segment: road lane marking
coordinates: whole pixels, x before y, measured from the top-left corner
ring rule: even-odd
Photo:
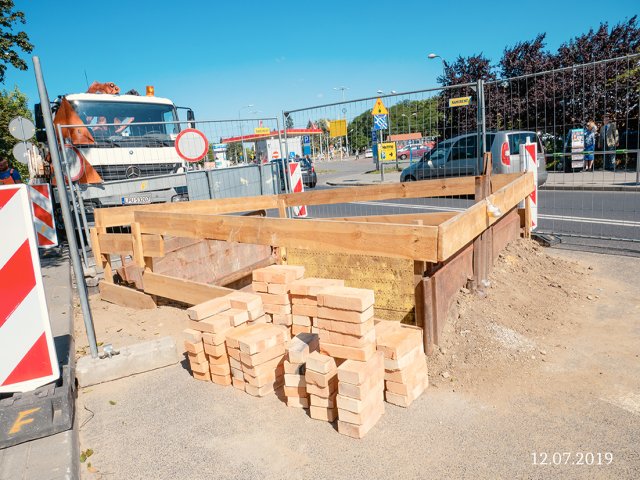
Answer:
[[[629,220],[607,219],[586,217],[568,216],[545,214],[540,214],[538,218],[546,220],[580,223],[586,223],[615,226],[632,227],[640,228],[640,221]],[[390,207],[441,212],[462,212],[466,210],[465,208],[419,205],[402,204],[387,202],[372,202],[350,202],[350,204],[357,205],[367,205],[383,207]]]

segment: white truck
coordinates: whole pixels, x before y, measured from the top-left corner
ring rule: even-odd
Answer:
[[[95,207],[167,202],[185,199],[187,194],[184,176],[174,174],[183,172],[187,163],[179,157],[173,145],[179,132],[193,122],[194,117],[192,109],[186,109],[187,121],[180,124],[176,107],[170,99],[153,96],[153,89],[148,88],[145,96],[133,94],[84,93],[70,94],[59,97],[52,103],[56,128],[61,125],[85,125],[79,128],[63,128],[64,146],[64,155],[70,167],[72,178],[78,182],[87,213]],[[46,141],[40,107],[37,103],[35,111],[40,143]],[[43,168],[43,176],[52,175],[48,168]]]

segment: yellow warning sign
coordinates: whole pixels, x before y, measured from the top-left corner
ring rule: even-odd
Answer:
[[[346,136],[347,132],[347,124],[345,118],[340,120],[333,120],[328,123],[330,123],[329,127],[330,131],[330,137],[339,137]]]
[[[470,104],[471,96],[466,96],[468,97],[461,97],[453,98],[449,100],[449,107],[451,107],[466,106]]]
[[[254,128],[254,134],[257,135],[266,135],[270,134],[270,129],[267,127],[256,127],[258,128]]]
[[[386,143],[382,143],[378,144],[378,153],[380,161],[394,161],[397,159],[396,152],[396,142],[388,142]]]
[[[388,111],[387,109],[380,98],[378,98],[372,110],[372,115],[388,115]]]

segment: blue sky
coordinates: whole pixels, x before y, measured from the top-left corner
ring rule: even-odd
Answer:
[[[327,1],[323,2],[183,1],[80,2],[67,0],[15,0],[16,8],[25,12],[27,32],[41,61],[50,96],[86,91],[85,70],[90,81],[116,82],[123,91],[134,88],[143,93],[146,84],[154,85],[156,95],[171,98],[177,105],[193,107],[199,120],[237,118],[240,107],[252,103],[262,116],[280,115],[280,111],[339,101],[342,94],[333,88],[347,85],[346,99],[375,96],[377,90],[402,92],[435,86],[443,64],[426,58],[432,50],[446,59],[482,52],[496,62],[506,45],[535,37],[538,32],[546,32],[549,49],[605,21],[614,24],[639,12],[637,1],[539,1],[527,4],[513,0],[508,2],[446,1],[395,2]],[[30,56],[23,55],[31,68],[25,73],[9,67],[3,87],[9,89],[16,84],[35,102],[37,93]]]

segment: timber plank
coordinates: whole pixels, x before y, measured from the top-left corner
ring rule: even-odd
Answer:
[[[341,221],[376,223],[407,224],[414,224],[419,221],[423,225],[429,225],[436,226],[448,220],[457,214],[459,212],[432,212],[434,213],[410,214],[386,215],[361,216],[347,217],[337,217],[325,218],[322,220]]]
[[[102,254],[131,255],[133,252],[133,240],[131,234],[98,233],[99,250]]]
[[[195,238],[203,238],[236,242],[316,250],[373,255],[421,260],[435,262],[437,257],[437,244],[438,226],[398,225],[379,223],[340,222],[321,220],[297,220],[273,218],[223,216],[145,212],[135,212],[135,222],[140,224],[141,232]]]
[[[165,257],[165,246],[163,237],[160,235],[143,234],[142,237],[142,243],[144,255],[148,257]]]
[[[506,185],[487,198],[475,204],[471,207],[439,225],[438,229],[438,250],[437,261],[444,261],[461,249],[499,219],[487,216],[487,201],[500,208],[504,216],[522,200],[534,190],[533,172],[528,172],[519,176],[512,182]]]
[[[474,177],[457,177],[402,183],[361,187],[355,187],[278,195],[243,197],[158,204],[95,209],[95,223],[97,227],[111,227],[132,224],[135,212],[153,212],[207,214],[218,214],[242,212],[250,210],[274,209],[279,207],[278,200],[284,200],[286,206],[331,204],[347,202],[401,198],[422,198],[444,196],[469,195],[474,193]],[[492,175],[492,181],[497,189],[512,182],[513,178],[523,174]]]
[[[156,309],[156,304],[151,296],[131,288],[102,281],[99,284],[100,296],[102,300],[122,306],[137,309]]]
[[[226,295],[235,291],[224,287],[210,285],[169,276],[157,274],[146,270],[143,275],[144,288],[146,293],[159,296],[192,305],[196,305],[218,297]]]

